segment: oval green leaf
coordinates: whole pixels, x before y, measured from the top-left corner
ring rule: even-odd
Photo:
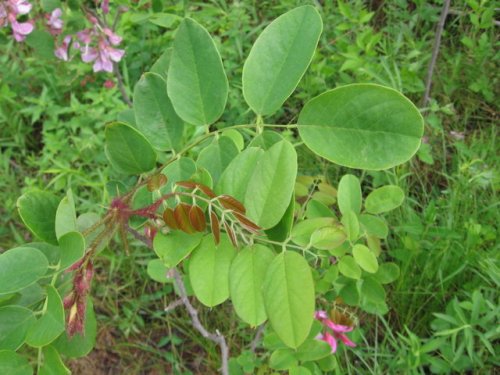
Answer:
[[[82,258],[85,252],[85,239],[80,232],[68,232],[60,238],[59,242],[60,244],[60,270],[63,270],[69,267]]]
[[[106,155],[111,164],[118,172],[126,174],[138,174],[149,171],[155,167],[157,155],[148,140],[137,130],[124,123],[115,122],[106,126],[105,135],[105,149]]]
[[[0,350],[0,374],[19,375],[33,375],[33,369],[27,359],[13,351],[9,350]]]
[[[282,141],[272,146],[269,150],[265,151],[250,180],[245,197],[244,204],[247,209],[247,216],[262,228],[267,229],[271,228],[277,224],[282,218],[288,207],[294,190],[295,180],[297,173],[297,155],[293,146],[287,141]]]
[[[228,93],[228,82],[219,53],[213,40],[205,28],[192,19],[186,18],[180,25],[175,36],[167,80],[168,95],[177,114],[186,122],[196,125],[208,125],[216,121],[222,114],[226,104]]]
[[[254,44],[244,65],[242,81],[244,98],[251,108],[260,115],[270,115],[278,110],[295,89],[310,63],[317,45],[322,29],[322,20],[317,10],[311,6],[302,6],[288,12],[279,17],[266,27]]]
[[[190,258],[189,267],[189,278],[195,295],[205,306],[212,307],[222,303],[229,297],[229,270],[233,259],[235,255],[235,250],[230,241],[226,235],[221,236],[219,244],[215,245],[214,239],[212,235],[207,235],[203,239]]]
[[[367,197],[365,201],[365,207],[367,212],[374,214],[378,214],[386,212],[394,209],[400,206],[403,202],[405,197],[403,191],[400,187],[392,185],[388,185],[376,189],[370,193]]]
[[[390,262],[389,263],[385,263],[381,264],[378,270],[374,276],[381,284],[388,284],[398,279],[400,274],[400,269],[398,265],[394,263]]]
[[[248,185],[253,175],[257,164],[264,154],[263,150],[257,147],[249,147],[237,155],[230,163],[222,174],[216,187],[216,193],[221,194],[226,194],[232,196],[240,201],[245,200],[245,195],[248,189]]]
[[[314,152],[332,162],[351,168],[378,170],[386,169],[408,161],[418,150],[423,132],[423,118],[415,105],[399,92],[390,88],[372,84],[352,84],[332,90],[318,96],[307,103],[301,111],[298,122],[300,135],[306,145]]]
[[[49,264],[47,259],[43,253],[36,249],[28,247],[19,247],[7,251],[0,255],[0,295],[16,292],[34,283],[46,274]]]
[[[353,256],[356,262],[361,268],[367,272],[372,273],[377,272],[378,268],[378,262],[376,257],[373,253],[369,248],[365,246],[360,244],[356,244],[353,248]]]
[[[276,256],[269,266],[263,285],[263,294],[266,311],[273,329],[287,346],[296,349],[304,342],[308,335],[314,319],[315,297],[314,285],[311,270],[306,260],[298,253],[287,251]]]
[[[211,175],[213,183],[217,183],[221,175],[228,166],[238,154],[238,150],[233,140],[223,136],[201,151],[197,160],[197,165],[206,169]]]
[[[26,308],[19,306],[8,306],[0,308],[0,350],[17,350],[25,341],[26,335],[31,326],[36,322],[32,311]]]
[[[367,214],[363,214],[359,216],[359,222],[365,232],[368,236],[374,236],[377,238],[383,239],[387,237],[388,233],[388,227],[385,221],[379,217]]]
[[[51,346],[43,347],[43,364],[40,369],[39,375],[70,375],[71,371],[65,366],[57,350]]]
[[[26,339],[27,344],[34,347],[42,347],[48,345],[58,337],[65,330],[65,315],[62,300],[57,290],[49,284],[46,289],[47,293],[47,296],[45,312],[41,316],[31,327],[28,332]]]
[[[163,151],[170,150],[178,150],[182,139],[184,128],[184,122],[176,113],[167,94],[167,89],[165,80],[159,75],[154,73],[145,73],[134,88],[134,106],[136,127],[146,138],[155,149]]]
[[[160,259],[153,259],[148,262],[147,267],[147,272],[151,279],[158,282],[163,283],[165,283],[169,281],[167,277],[167,275],[169,268],[165,266],[164,262]]]
[[[360,268],[353,257],[349,255],[344,255],[340,260],[338,264],[339,272],[343,275],[350,278],[355,279],[360,279],[361,275],[361,271],[362,272]]]
[[[76,213],[73,195],[71,189],[69,189],[66,195],[61,201],[58,206],[56,213],[55,222],[55,230],[57,238],[58,239],[65,234],[71,231],[76,231]]]
[[[56,196],[48,192],[37,190],[24,193],[17,201],[17,205],[20,216],[24,223],[32,233],[42,240],[54,245],[57,245],[57,239],[55,231],[55,221],[59,200]]]
[[[167,234],[158,233],[154,238],[153,245],[154,250],[163,263],[167,268],[171,268],[175,267],[191,253],[200,243],[202,239],[202,233],[190,234],[177,230],[174,230]]]
[[[243,250],[237,255],[232,264],[230,270],[229,279],[231,299],[235,310],[238,316],[244,321],[254,327],[263,323],[267,318],[264,306],[262,291],[262,284],[268,267],[274,257],[274,253],[265,246],[256,244]]]
[[[359,214],[361,210],[362,202],[362,196],[360,184],[359,179],[353,175],[347,174],[342,177],[340,181],[338,186],[337,199],[340,212],[344,214],[350,210],[357,214]]]

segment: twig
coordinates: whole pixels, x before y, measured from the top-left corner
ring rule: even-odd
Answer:
[[[152,248],[153,244],[151,239],[141,234],[136,230],[132,228],[127,224],[126,225],[126,231],[133,235],[134,238],[142,242],[148,246],[148,247]]]
[[[183,304],[186,308],[191,318],[193,326],[202,336],[212,341],[220,346],[222,363],[221,368],[221,373],[224,375],[229,375],[229,369],[228,365],[229,357],[229,350],[224,336],[216,329],[216,333],[211,333],[203,326],[198,317],[198,312],[189,301],[182,278],[179,272],[175,268],[171,270]]]
[[[125,89],[125,88],[122,76],[117,62],[113,62],[113,71],[115,76],[117,80],[118,87],[124,101],[131,109],[132,107],[132,102]]]
[[[431,87],[432,83],[433,73],[437,59],[440,47],[442,34],[443,33],[445,21],[448,14],[451,0],[445,0],[443,6],[440,18],[438,22],[434,43],[431,60],[429,64],[427,73],[425,89],[422,105],[424,107],[429,103]]]
[[[179,306],[183,304],[183,303],[182,299],[177,299],[165,307],[164,311],[166,312],[170,312],[177,308]]]
[[[263,333],[265,328],[265,327],[264,323],[257,328],[256,333],[254,338],[250,344],[250,351],[253,353],[255,353],[256,349],[259,344]]]

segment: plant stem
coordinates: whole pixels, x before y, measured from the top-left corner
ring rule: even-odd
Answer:
[[[181,276],[177,269],[173,267],[172,272],[180,297],[190,316],[193,326],[202,336],[219,345],[221,352],[221,373],[224,375],[229,375],[229,369],[228,365],[229,357],[229,349],[224,336],[216,329],[216,333],[211,333],[203,326],[198,317],[198,312],[189,301],[183,281]]]
[[[425,91],[422,103],[422,106],[425,107],[428,103],[430,99],[430,95],[432,83],[433,73],[437,59],[441,42],[441,39],[444,28],[445,21],[449,12],[449,9],[451,0],[445,0],[443,6],[440,18],[438,22],[433,49],[432,52],[431,61],[430,61],[427,74]]]
[[[125,103],[131,108],[132,108],[132,102],[125,89],[125,87],[118,63],[114,62],[113,63],[113,72],[117,80],[117,84],[120,92]]]

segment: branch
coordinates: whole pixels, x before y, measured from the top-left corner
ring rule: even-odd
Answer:
[[[265,328],[265,326],[266,325],[262,324],[257,328],[256,333],[254,338],[250,344],[250,351],[253,353],[255,353],[257,346],[258,346]]]
[[[434,43],[431,60],[429,64],[427,73],[425,89],[422,105],[424,107],[429,103],[431,87],[432,83],[433,73],[437,59],[441,42],[441,39],[444,28],[445,21],[449,12],[449,9],[451,0],[445,0],[443,6],[440,18],[438,22]]]
[[[202,336],[219,345],[220,347],[222,360],[221,371],[222,375],[229,375],[228,361],[229,359],[229,350],[224,336],[216,329],[216,333],[211,333],[203,326],[198,317],[198,312],[189,301],[182,278],[179,272],[175,268],[171,270],[182,301],[188,312],[191,318],[193,326]]]
[[[123,80],[119,67],[118,63],[114,62],[113,63],[113,71],[115,76],[117,80],[118,87],[124,101],[131,109],[132,107],[132,102],[125,89],[125,88]]]

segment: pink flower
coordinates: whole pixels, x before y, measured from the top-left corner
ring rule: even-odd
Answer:
[[[28,1],[24,0],[9,0],[9,2],[13,11],[19,15],[23,15],[28,13],[32,10],[32,6]]]
[[[70,43],[72,38],[71,35],[67,35],[64,39],[62,45],[55,49],[55,56],[64,61],[68,61],[69,60],[69,56],[68,52],[69,46]]]
[[[323,341],[327,342],[330,346],[332,350],[332,353],[335,353],[337,349],[337,341],[340,340],[347,346],[351,347],[355,347],[357,345],[349,339],[345,334],[352,331],[353,327],[337,324],[330,319],[325,311],[320,310],[315,313],[315,318],[321,322],[327,328],[324,333],[320,333],[316,338]]]
[[[59,8],[55,8],[52,12],[48,18],[47,24],[50,28],[51,34],[56,35],[60,33],[62,29],[64,24],[62,19],[60,18],[62,14],[62,10]]]
[[[16,41],[20,42],[25,40],[26,36],[32,32],[34,28],[33,24],[30,21],[26,22],[20,23],[15,20],[13,20],[12,22],[11,20],[11,25],[13,33],[13,35]]]
[[[103,0],[101,4],[101,8],[104,14],[108,14],[109,12],[109,0]]]
[[[109,42],[113,45],[117,45],[122,42],[122,38],[114,33],[111,29],[107,28],[104,28],[103,30],[105,35],[108,37]]]

